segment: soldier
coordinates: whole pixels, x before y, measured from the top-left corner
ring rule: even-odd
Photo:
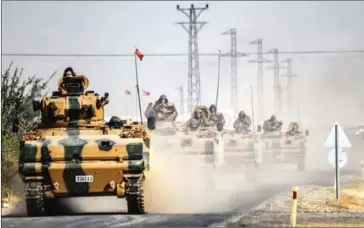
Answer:
[[[285,133],[288,135],[296,135],[300,133],[299,128],[299,127],[298,123],[294,122],[290,123],[288,127],[288,131]]]
[[[282,121],[277,121],[275,116],[273,115],[272,114],[271,118],[264,122],[263,129],[263,130],[267,132],[272,131],[280,131],[282,126]]]
[[[237,119],[234,123],[233,126],[236,132],[239,133],[246,132],[248,131],[251,124],[251,118],[247,115],[246,115],[244,111],[240,111]]]
[[[67,91],[65,90],[64,81],[68,78],[76,76],[76,74],[73,69],[72,67],[67,67],[64,72],[63,77],[63,81],[59,87],[59,92],[63,95],[67,94]]]
[[[192,117],[188,120],[187,125],[188,129],[193,130],[191,131],[196,131],[198,128],[203,127],[207,127],[209,126],[208,122],[204,116],[204,113],[199,109],[195,109],[194,114],[193,112],[193,117]]]
[[[153,107],[153,109],[156,115],[157,120],[175,121],[178,115],[177,110],[172,102],[169,102],[166,96],[165,95],[161,95],[160,97],[155,103]]]
[[[121,129],[122,125],[123,127],[123,123],[122,121],[119,117],[115,116],[112,116],[109,122],[108,123],[109,128],[114,129]]]
[[[210,114],[208,118],[208,122],[210,126],[216,126],[218,131],[222,131],[225,124],[225,119],[222,113],[218,113],[215,105],[211,105],[209,108],[209,110]]]

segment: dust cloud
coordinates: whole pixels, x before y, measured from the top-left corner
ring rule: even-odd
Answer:
[[[295,86],[294,91],[296,97],[301,107],[301,112],[302,119],[307,126],[332,126],[336,120],[342,125],[354,125],[364,121],[363,116],[364,108],[363,103],[364,93],[363,86],[364,88],[363,66],[363,58],[336,58],[322,65],[315,75],[312,75]]]
[[[232,172],[219,168],[214,169],[213,167],[205,165],[205,156],[201,155],[188,155],[178,149],[180,142],[180,138],[172,136],[156,136],[155,141],[156,144],[155,153],[151,155],[151,178],[147,180],[145,186],[146,208],[149,213],[187,214],[212,213],[220,213],[230,211],[232,197],[236,194],[243,191],[245,182],[243,173]]]

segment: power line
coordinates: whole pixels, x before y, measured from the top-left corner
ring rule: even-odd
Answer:
[[[56,54],[36,53],[5,53],[1,56],[12,56],[35,57],[134,57],[134,53],[128,54],[124,53],[106,54]],[[311,51],[280,51],[280,55],[290,55],[311,54],[337,54],[364,53],[364,50],[346,50],[326,51],[315,50]],[[143,56],[156,57],[169,57],[184,56],[188,56],[188,53],[147,53]],[[218,53],[199,53],[199,56],[218,56]],[[259,55],[255,51],[250,53],[244,53],[247,55]],[[267,55],[274,53],[265,53]],[[246,57],[244,56],[236,56],[239,57]]]

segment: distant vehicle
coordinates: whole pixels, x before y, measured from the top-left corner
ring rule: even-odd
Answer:
[[[298,133],[294,134],[289,134],[286,132],[282,132],[279,130],[271,132],[263,132],[260,136],[260,140],[263,147],[262,166],[277,163],[291,163],[296,164],[299,171],[305,171],[305,162],[307,146],[307,136],[309,135],[309,131],[306,129],[304,133],[300,130],[297,122],[291,122],[288,127],[288,131],[291,126],[298,126]],[[259,124],[258,128],[258,132],[261,132],[261,127]]]

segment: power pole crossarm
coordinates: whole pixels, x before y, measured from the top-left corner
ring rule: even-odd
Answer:
[[[179,22],[176,24],[180,24],[189,35],[188,54],[188,111],[191,112],[195,106],[201,104],[200,74],[199,67],[198,41],[198,33],[203,27],[208,22],[204,21],[196,21],[201,16],[202,12],[208,9],[208,4],[204,7],[199,7],[195,8],[193,4],[191,4],[190,8],[181,8],[177,4],[177,10],[185,15],[189,19],[188,22]]]

